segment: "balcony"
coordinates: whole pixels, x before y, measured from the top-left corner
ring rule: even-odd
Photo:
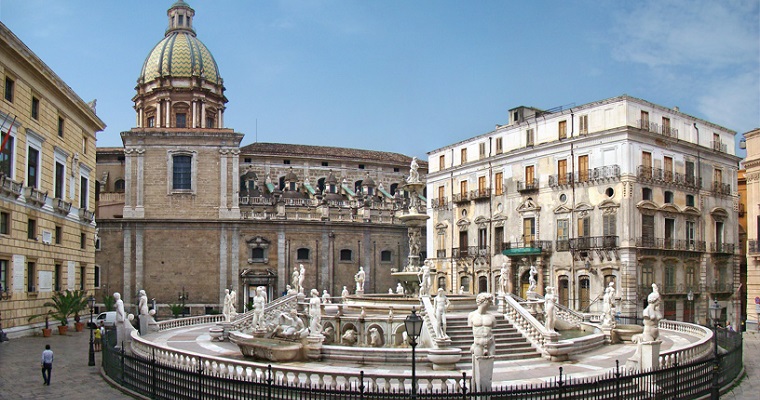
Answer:
[[[726,144],[721,142],[722,141],[712,141],[711,143],[711,147],[713,150],[725,153],[727,152],[727,146]]]
[[[92,222],[94,219],[94,212],[86,210],[87,209],[81,208],[80,208],[78,213],[79,213],[80,220],[87,222]]]
[[[730,243],[712,242],[710,248],[710,253],[727,254],[734,254],[735,249],[735,245]]]
[[[46,202],[48,195],[46,191],[44,193],[33,187],[25,187],[24,190],[24,194],[27,200],[34,204],[38,206],[43,206]]]
[[[448,199],[446,198],[433,198],[435,199],[431,199],[431,208],[436,209],[448,209]]]
[[[620,167],[617,165],[611,165],[584,170],[574,173],[558,174],[549,176],[549,186],[555,188],[573,184],[574,183],[587,183],[591,184],[611,180],[616,180],[620,178]]]
[[[669,295],[687,295],[690,291],[694,294],[701,292],[699,285],[688,285],[684,283],[677,284],[666,284],[662,285],[659,289],[662,294]],[[651,285],[647,288],[651,291]]]
[[[14,198],[20,196],[22,192],[23,186],[21,182],[15,181],[4,175],[0,176],[0,194],[9,196]]]
[[[516,181],[517,191],[523,194],[538,191],[539,185],[539,179],[533,179],[528,181]]]
[[[689,251],[704,252],[706,249],[706,244],[704,241],[700,241],[684,239],[660,238],[645,237],[636,238],[635,244],[637,248],[643,248],[667,250]]]
[[[697,190],[701,188],[702,180],[696,177],[679,173],[675,173],[669,170],[664,170],[660,168],[657,168],[641,165],[637,167],[637,179],[642,182],[648,182],[673,186],[679,186],[688,189]]]
[[[730,195],[731,193],[731,185],[728,183],[717,182],[713,182],[711,190],[714,194],[723,195]]]
[[[760,242],[756,239],[749,239],[748,242],[748,254],[760,254]]]
[[[485,188],[484,189],[480,189],[471,191],[470,194],[470,199],[477,201],[480,200],[485,200],[490,199],[491,188]]]
[[[475,258],[478,254],[478,246],[466,246],[464,247],[452,248],[452,257],[460,259],[465,258]]]
[[[56,198],[54,198],[53,202],[53,206],[56,211],[64,215],[68,215],[71,209],[72,205],[70,202],[67,202],[62,199]]]
[[[257,196],[240,196],[239,199],[239,205],[244,206],[251,205],[249,206],[260,205],[273,205],[275,200],[271,197]]]
[[[468,202],[470,201],[469,196],[467,192],[463,193],[452,194],[452,202],[455,203],[463,203]]]
[[[552,250],[552,241],[546,241],[536,240],[530,237],[525,238],[521,241],[502,243],[503,247],[502,252],[506,250],[511,250],[524,248],[528,248],[539,249],[543,252]]]
[[[569,251],[570,249],[570,241],[568,240],[557,240],[555,244],[555,247],[556,251]]]
[[[678,130],[667,125],[661,125],[650,121],[645,119],[638,119],[637,122],[637,127],[640,129],[667,137],[677,139],[678,137]]]
[[[614,249],[619,247],[619,236],[600,236],[598,237],[582,237],[569,239],[568,242],[569,249],[578,250],[607,249]]]

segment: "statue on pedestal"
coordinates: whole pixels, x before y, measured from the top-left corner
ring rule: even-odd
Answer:
[[[656,284],[652,284],[652,288],[653,292],[647,297],[648,305],[643,311],[644,327],[642,335],[642,341],[647,342],[656,341],[659,336],[659,329],[658,327],[659,321],[664,317],[660,311],[661,298]]]
[[[365,273],[362,266],[361,267],[360,265],[359,270],[355,275],[356,289],[357,294],[364,291]]]
[[[407,183],[418,183],[420,182],[419,177],[419,173],[418,171],[419,165],[416,157],[413,157],[413,158],[410,165],[409,177],[407,179]]]
[[[396,292],[397,295],[404,295],[405,293],[405,291],[401,283],[397,283]]]
[[[300,269],[298,279],[298,293],[303,295],[304,291],[305,271],[305,267],[301,263],[299,269]]]
[[[343,286],[342,292],[341,295],[342,302],[345,303],[349,295],[349,291],[348,291],[346,286]]]
[[[139,293],[139,317],[141,318],[149,316],[149,312],[148,299],[145,290],[140,290]]]
[[[262,293],[261,287],[256,289],[256,293],[253,302],[253,313],[251,326],[254,331],[263,329],[265,328],[263,319],[264,315],[264,309],[266,301]]]
[[[123,301],[121,297],[120,293],[116,292],[113,295],[115,301],[116,315],[115,320],[115,324],[117,336],[116,347],[121,348],[122,344],[125,339],[125,324],[129,324],[125,310]]]
[[[505,261],[502,265],[500,272],[499,284],[500,294],[504,295],[509,292],[508,291],[509,273],[506,262]]]
[[[529,285],[528,292],[534,292],[536,287],[537,282],[536,277],[538,272],[536,266],[531,264],[530,268],[529,279]]]
[[[316,289],[312,289],[310,293],[312,298],[309,301],[309,311],[310,321],[309,330],[312,335],[316,334],[320,334],[322,332],[321,315],[321,300],[319,296],[319,291]]]
[[[427,259],[421,267],[419,273],[418,271],[418,276],[420,280],[419,292],[419,296],[429,296],[430,294],[431,281],[429,261]]]
[[[546,328],[551,331],[555,331],[556,315],[556,303],[557,299],[554,293],[554,287],[548,286],[550,287],[546,287],[544,299],[545,325]]]
[[[468,326],[472,327],[474,341],[470,348],[472,355],[472,365],[474,389],[481,391],[491,390],[492,379],[493,375],[493,365],[495,353],[495,343],[493,331],[496,323],[495,317],[488,312],[488,308],[493,300],[493,295],[489,293],[479,293],[476,298],[477,310],[472,312],[468,316]]]
[[[438,326],[435,327],[435,331],[439,338],[445,338],[449,336],[446,334],[447,326],[447,322],[446,311],[450,305],[450,301],[445,294],[445,289],[439,288],[436,296],[434,299],[434,303],[435,315]]]
[[[303,321],[298,316],[296,310],[294,308],[288,312],[281,312],[278,319],[278,323],[271,335],[273,337],[278,337],[291,340],[295,340],[305,338],[308,334],[308,330],[304,325]]]
[[[608,286],[605,290],[603,298],[603,306],[602,327],[615,327],[614,310],[615,306],[614,301],[615,295],[614,282],[610,282]]]
[[[225,317],[225,322],[230,322],[237,314],[235,309],[236,299],[236,292],[225,288],[225,297],[222,312]]]
[[[325,289],[322,294],[322,303],[325,304],[330,304],[331,302],[331,297],[327,290]]]

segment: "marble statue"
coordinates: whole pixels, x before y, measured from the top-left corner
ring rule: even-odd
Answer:
[[[322,294],[322,303],[325,304],[331,304],[331,297],[327,290],[325,289]]]
[[[397,295],[404,295],[405,293],[405,291],[401,283],[397,283],[396,292]]]
[[[116,315],[115,320],[115,324],[117,336],[116,347],[121,348],[122,344],[125,339],[125,325],[129,324],[125,310],[123,301],[121,297],[120,293],[116,292],[113,295],[115,301]]]
[[[264,297],[263,297],[261,288],[256,288],[256,293],[253,300],[253,312],[251,325],[253,330],[260,330],[265,328],[264,323],[264,310],[266,302]]]
[[[368,343],[370,347],[383,347],[382,338],[378,330],[379,329],[372,327],[374,328],[370,328],[369,333],[369,343]]]
[[[145,290],[140,290],[139,293],[139,315],[142,319],[143,316],[149,316],[149,312],[148,299]]]
[[[658,340],[659,334],[659,330],[658,325],[663,316],[660,310],[661,297],[656,284],[652,284],[652,291],[647,298],[648,303],[647,307],[643,310],[644,327],[642,335],[642,342],[650,342]]]
[[[324,339],[323,343],[328,345],[333,343],[334,341],[334,328],[331,326],[327,326],[322,333],[324,337]]]
[[[408,229],[409,245],[409,254],[412,256],[419,256],[420,250],[420,233],[418,229]]]
[[[487,311],[493,300],[493,295],[489,293],[479,293],[476,298],[477,310],[468,314],[468,326],[472,327],[473,337],[473,343],[470,349],[472,356],[472,365],[473,389],[481,391],[491,390],[493,371],[493,367],[495,352],[495,342],[493,330],[496,324],[496,318]]]
[[[342,336],[342,343],[350,346],[354,345],[357,341],[357,338],[356,331],[352,329],[348,329]]]
[[[298,292],[299,286],[299,275],[300,277],[299,270],[295,268],[292,273],[291,281],[291,285],[295,292]]]
[[[460,295],[464,295],[465,293],[465,288],[462,284],[459,289],[459,293]]]
[[[546,329],[550,331],[555,331],[556,315],[556,306],[557,298],[554,292],[554,287],[548,286],[545,290],[544,302],[545,324]]]
[[[445,294],[445,289],[439,288],[436,296],[434,299],[434,304],[435,316],[438,326],[436,326],[434,330],[439,338],[444,338],[448,337],[446,332],[447,328],[447,320],[446,311],[450,305],[450,301]]]
[[[610,282],[608,286],[605,290],[603,298],[603,309],[602,326],[607,327],[611,327],[615,325],[614,312],[615,305],[614,303],[615,299],[615,295],[614,282]]]
[[[416,157],[413,157],[412,162],[411,160],[410,166],[409,177],[407,178],[407,182],[410,183],[418,183],[420,182],[419,177],[419,173],[418,171],[419,165]]]
[[[299,316],[298,318],[297,310],[293,309],[288,312],[286,311],[280,313],[277,324],[271,335],[273,337],[278,337],[291,340],[296,340],[304,338],[310,333]]]
[[[343,303],[345,303],[349,295],[349,291],[348,291],[346,286],[343,286],[343,288],[341,294],[341,298]]]
[[[471,312],[468,316],[468,326],[472,328],[474,340],[470,350],[473,356],[491,356],[495,355],[495,343],[493,331],[496,323],[496,318],[487,311],[493,300],[493,296],[489,293],[479,293],[476,298],[477,310]]]
[[[388,294],[392,294],[390,295],[394,294],[393,288],[389,288],[388,290]]]
[[[262,295],[264,299],[264,303],[267,304],[268,302],[268,296],[267,291],[265,286],[259,286],[255,289],[258,291],[261,291],[261,295]],[[234,291],[232,291],[233,296],[234,295]]]
[[[421,267],[419,273],[418,271],[418,276],[420,280],[419,293],[420,296],[429,296],[430,294],[431,281],[429,261],[427,259]]]
[[[304,291],[305,273],[305,268],[302,263],[301,265],[300,263],[299,269],[300,269],[299,273],[298,282],[298,293],[303,295]]]
[[[229,289],[225,289],[224,292],[225,293],[224,298],[222,304],[222,314],[225,318],[225,322],[230,322],[229,309],[229,303],[228,298],[229,300],[230,293]]]
[[[309,329],[312,334],[317,334],[321,333],[322,329],[321,316],[321,301],[318,289],[312,289],[310,293],[312,298],[309,301],[309,314],[310,320]]]
[[[357,294],[364,291],[365,273],[362,266],[361,267],[360,265],[359,270],[355,275],[356,289]]]
[[[502,265],[500,272],[499,284],[500,290],[500,294],[505,295],[508,291],[509,273],[506,262],[505,261]]]
[[[290,285],[286,285],[286,294],[289,295],[293,295],[297,293],[297,291]]]
[[[537,284],[536,277],[538,272],[537,269],[535,265],[531,265],[530,267],[529,284],[528,292],[534,292]]]

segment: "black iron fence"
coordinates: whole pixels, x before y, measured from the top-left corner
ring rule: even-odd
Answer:
[[[575,379],[564,374],[561,366],[555,380],[540,384],[496,387],[489,391],[470,391],[471,382],[463,372],[459,391],[444,387],[440,390],[422,391],[414,396],[404,385],[388,389],[366,386],[363,371],[357,376],[357,380],[340,387],[294,385],[277,378],[271,367],[262,376],[247,376],[244,372],[233,377],[219,375],[201,368],[180,368],[158,362],[155,358],[147,359],[133,356],[113,348],[114,336],[109,332],[102,359],[104,372],[119,385],[152,399],[248,399],[347,399],[394,399],[415,398],[423,400],[524,399],[648,399],[656,398],[687,399],[718,395],[719,389],[732,383],[742,371],[743,359],[741,333],[719,328],[715,337],[718,347],[711,358],[647,372],[629,372],[617,362],[605,375],[581,379]],[[200,360],[194,365],[205,365]]]

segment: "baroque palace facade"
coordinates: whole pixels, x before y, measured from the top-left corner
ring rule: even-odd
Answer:
[[[746,309],[748,329],[760,329],[760,127],[745,134],[747,154],[743,164],[745,171],[746,193],[746,231],[747,241],[746,256],[746,278],[747,284]]]
[[[70,289],[91,291],[97,278],[94,251],[95,225],[96,133],[106,127],[95,114],[94,105],[87,104],[17,37],[0,22],[0,84],[3,88],[0,103],[0,129],[2,133],[2,150],[0,154],[0,313],[2,327],[9,336],[28,334],[35,327],[44,325],[44,318],[28,319],[34,315],[44,314],[54,292]]]
[[[238,290],[239,310],[254,296],[254,287],[265,286],[270,299],[278,297],[291,281],[291,273],[303,264],[306,272],[305,287],[325,290],[338,297],[345,285],[353,292],[355,273],[364,266],[367,292],[384,292],[397,285],[390,272],[403,269],[408,253],[407,230],[397,217],[408,196],[401,188],[412,158],[395,153],[319,146],[255,143],[240,147],[244,135],[224,127],[225,89],[219,69],[210,52],[196,36],[193,24],[194,10],[180,0],[168,9],[169,25],[164,38],[151,51],[144,62],[133,99],[136,112],[136,127],[121,134],[124,148],[99,148],[97,155],[99,194],[97,217],[99,244],[95,257],[102,276],[99,288],[102,294],[120,291],[126,304],[137,302],[137,292],[143,289],[161,305],[178,304],[182,295],[192,314],[200,314],[219,307],[226,289]]]
[[[614,280],[618,299],[618,311],[625,316],[638,316],[653,283],[657,283],[663,296],[665,318],[704,322],[708,316],[707,307],[716,299],[724,310],[723,319],[738,322],[739,310],[734,298],[739,285],[737,172],[739,158],[734,155],[734,131],[671,109],[625,95],[583,105],[545,110],[521,106],[510,110],[509,124],[499,125],[491,132],[429,152],[427,191],[429,200],[428,253],[436,268],[438,286],[462,287],[471,292],[495,291],[504,265],[510,291],[525,298],[531,264],[538,268],[538,293],[543,294],[546,286],[556,287],[561,304],[583,312],[600,310],[604,287]]]

